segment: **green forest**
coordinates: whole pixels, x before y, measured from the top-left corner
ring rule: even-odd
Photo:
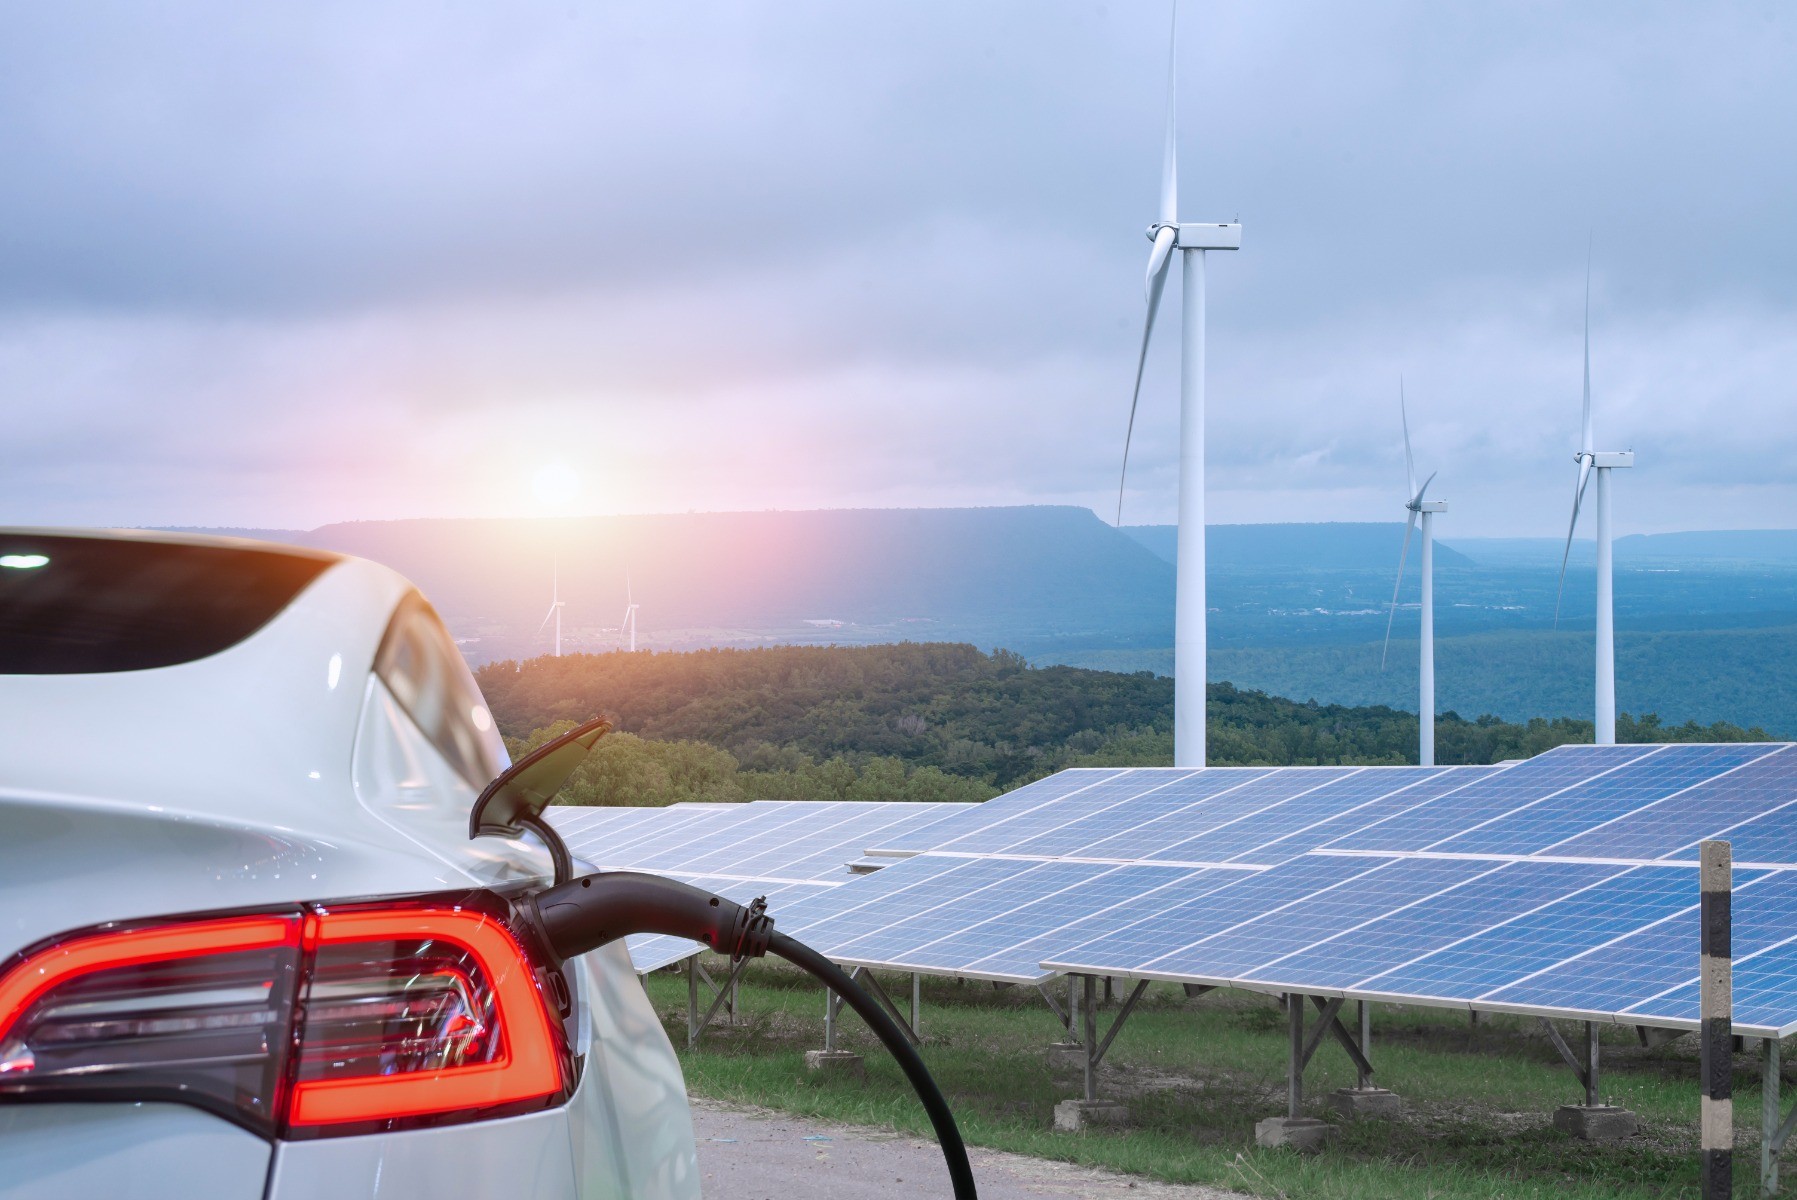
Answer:
[[[1068,767],[1170,765],[1172,758],[1172,680],[1149,672],[1121,673],[1062,666],[1031,667],[1017,654],[948,643],[901,643],[854,647],[780,647],[570,655],[486,664],[476,676],[514,756],[589,717],[605,714],[616,726],[564,793],[564,803],[633,805],[762,799],[978,801]],[[1319,705],[1213,682],[1207,692],[1211,765],[1399,764],[1416,761],[1417,717],[1385,706]],[[1437,719],[1437,759],[1443,764],[1480,764],[1531,756],[1561,744],[1592,741],[1592,722],[1562,718],[1519,723],[1447,713]],[[1618,718],[1622,742],[1764,740],[1765,731],[1726,724],[1665,726],[1654,715]]]

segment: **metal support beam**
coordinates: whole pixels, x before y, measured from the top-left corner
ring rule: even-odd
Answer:
[[[1096,1030],[1096,977],[1088,975],[1083,977],[1084,1005],[1082,1013],[1084,1035],[1082,1040],[1086,1050],[1084,1073],[1084,1097],[1089,1102],[1096,1100],[1096,1085],[1097,1063],[1094,1051],[1097,1039]]]
[[[1762,1119],[1761,1142],[1761,1194],[1768,1197],[1777,1194],[1779,1187],[1779,1157],[1783,1146],[1797,1127],[1797,1105],[1787,1114],[1781,1114],[1782,1107],[1780,1094],[1781,1082],[1780,1041],[1776,1038],[1762,1039]]]
[[[1091,1056],[1095,1065],[1100,1062],[1108,1051],[1113,1041],[1134,1009],[1147,987],[1149,980],[1139,980],[1119,1010],[1108,1031]]]
[[[1319,997],[1313,998],[1319,1009],[1321,1015],[1302,1045],[1302,1054],[1296,1068],[1301,1075],[1324,1038],[1330,1034],[1344,1000],[1339,996],[1326,1002]],[[1302,1027],[1302,997],[1297,1007]]]
[[[1586,1105],[1591,1108],[1600,1105],[1600,1054],[1599,1027],[1597,1023],[1589,1021],[1585,1023],[1586,1044],[1585,1049],[1585,1075]]]
[[[1311,997],[1312,1001],[1322,1015],[1319,1019],[1321,1027],[1314,1040],[1319,1042],[1324,1031],[1331,1033],[1342,1046],[1363,1077],[1370,1077],[1374,1072],[1368,1056],[1340,1022],[1339,1011],[1344,1002],[1342,998],[1327,1002],[1322,997]]]
[[[1555,1048],[1577,1077],[1581,1086],[1589,1096],[1593,1089],[1593,1084],[1584,1064],[1567,1043],[1555,1025],[1547,1017],[1541,1017],[1540,1021]]]
[[[699,1034],[698,1018],[698,957],[696,953],[686,960],[688,991],[687,1021],[688,1031],[687,1046],[689,1050],[696,1046]]]
[[[1304,1025],[1305,1019],[1302,998],[1291,992],[1285,996],[1288,1019],[1289,1044],[1287,1089],[1288,1093],[1288,1118],[1294,1120],[1300,1118],[1302,1102],[1302,1064],[1304,1056]]]
[[[920,1038],[901,1012],[872,971],[863,969],[858,971],[857,978],[876,999],[900,1027],[913,1046],[920,1044]]]
[[[914,1035],[921,1039],[921,974],[913,972],[911,976],[911,1016],[910,1025]]]
[[[1051,1010],[1070,1036],[1074,1033],[1072,1020],[1068,1012],[1064,1010],[1045,986],[1038,984],[1035,988],[1045,1003]]]
[[[1372,1071],[1370,1061],[1370,1047],[1371,1025],[1369,1002],[1362,1000],[1357,1002],[1358,1030],[1358,1042],[1362,1060],[1356,1062],[1357,1076],[1357,1087],[1364,1091],[1372,1087]]]
[[[733,1024],[740,978],[750,961],[746,958],[735,963],[730,974],[722,985],[718,984],[699,962],[699,956],[695,954],[687,959],[688,1001],[688,1049],[695,1048],[704,1029],[709,1026],[721,1008],[728,1004]],[[712,1001],[703,1016],[698,1012],[700,982],[712,992]]]
[[[829,1053],[836,1049],[836,1019],[840,1003],[840,999],[834,991],[826,988],[825,993],[824,1050]]]

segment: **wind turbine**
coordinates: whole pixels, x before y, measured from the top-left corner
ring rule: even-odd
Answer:
[[[1152,246],[1146,274],[1146,315],[1139,353],[1120,479],[1117,522],[1120,526],[1129,449],[1150,340],[1174,249],[1181,250],[1182,288],[1179,481],[1175,595],[1175,766],[1200,768],[1206,764],[1206,703],[1207,627],[1204,504],[1205,316],[1205,251],[1240,249],[1241,224],[1182,223],[1177,217],[1177,4],[1174,0],[1167,91],[1166,125],[1158,220],[1147,229]]]
[[[626,582],[627,586],[627,606],[620,628],[621,635],[628,629],[629,645],[629,651],[636,651],[636,613],[639,606],[634,602],[629,576],[627,572]]]
[[[1595,743],[1602,745],[1615,744],[1615,704],[1612,548],[1610,470],[1634,466],[1633,451],[1597,452],[1594,448],[1590,376],[1590,260],[1588,256],[1585,296],[1583,398],[1580,450],[1575,456],[1578,469],[1572,509],[1556,599],[1555,624],[1557,628],[1571,546],[1587,484],[1594,474],[1596,483],[1596,564]]]
[[[539,635],[553,617],[555,626],[554,656],[561,657],[561,611],[564,602],[559,599],[559,568],[558,563],[552,569],[552,602],[546,615],[537,632]]]
[[[1432,516],[1447,511],[1446,501],[1425,502],[1423,498],[1427,488],[1436,476],[1433,472],[1421,485],[1417,484],[1409,435],[1402,380],[1400,380],[1400,402],[1408,489],[1405,507],[1409,512],[1397,579],[1391,604],[1381,663],[1382,671],[1388,654],[1391,632],[1411,539],[1420,521],[1421,531],[1420,562],[1421,606],[1419,680],[1419,764],[1425,766],[1434,766],[1435,705],[1433,596],[1432,581]]]

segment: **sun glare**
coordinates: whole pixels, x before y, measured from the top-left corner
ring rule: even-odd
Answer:
[[[581,480],[575,471],[563,461],[555,460],[540,466],[532,477],[532,490],[540,506],[553,510],[563,509],[577,497],[581,490]]]

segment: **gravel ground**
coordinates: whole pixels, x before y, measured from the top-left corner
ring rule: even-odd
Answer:
[[[704,1194],[710,1200],[855,1200],[878,1197],[882,1200],[939,1200],[948,1195],[948,1183],[939,1149],[934,1143],[875,1129],[820,1124],[766,1110],[745,1109],[694,1099],[693,1109]],[[1238,1194],[1205,1187],[1169,1185],[1093,1169],[975,1148],[970,1153],[982,1200],[1026,1200],[1041,1197],[1130,1197],[1134,1200],[1246,1200]]]

